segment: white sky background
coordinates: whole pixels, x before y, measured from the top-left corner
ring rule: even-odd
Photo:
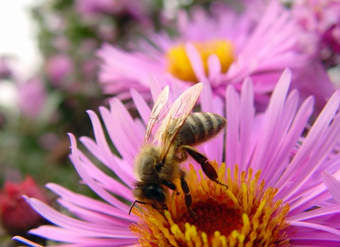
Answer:
[[[0,0],[0,55],[8,55],[14,57],[15,64],[15,68],[18,72],[20,77],[29,77],[36,71],[41,61],[41,58],[39,53],[35,35],[36,35],[34,23],[30,13],[30,7],[37,4],[42,1],[38,0]]]
[[[36,39],[36,28],[30,13],[30,7],[34,5],[39,4],[42,0],[0,0],[0,56],[4,55],[12,57],[11,64],[13,66],[16,78],[19,82],[23,82],[34,75],[34,73],[38,70],[41,63],[41,57],[38,49],[38,45]],[[15,83],[4,81],[0,81],[0,105],[1,109],[7,108],[12,112],[17,112],[17,91]]]

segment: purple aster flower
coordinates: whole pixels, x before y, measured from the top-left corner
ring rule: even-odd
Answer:
[[[142,0],[141,1],[127,0],[76,0],[76,7],[77,11],[85,16],[91,16],[98,13],[117,14],[127,13],[134,17],[138,19],[145,20],[146,14],[146,2]]]
[[[89,0],[79,0],[81,1],[76,1],[76,8],[78,12],[83,14],[86,15],[91,15],[99,12],[112,12],[115,10],[113,1],[111,0],[101,0],[97,1]]]
[[[340,62],[340,2],[336,0],[301,0],[297,1],[294,1],[293,8],[294,17],[304,33],[305,39],[305,45],[309,47],[309,51],[317,56],[323,61],[326,66],[334,66]]]
[[[258,20],[250,7],[240,15],[222,5],[218,5],[211,10],[213,15],[209,15],[201,9],[192,10],[191,17],[182,12],[177,25],[179,35],[175,38],[163,33],[149,35],[151,42],[140,42],[135,48],[128,52],[106,43],[97,53],[103,62],[100,75],[103,91],[124,98],[130,97],[129,88],[134,88],[144,95],[148,96],[148,88],[155,82],[149,78],[159,78],[163,81],[167,80],[181,87],[187,87],[197,82],[207,82],[211,85],[214,95],[225,96],[226,87],[231,84],[240,91],[243,80],[247,77],[251,77],[254,83],[255,99],[259,105],[267,104],[270,94],[273,90],[280,75],[285,68],[290,67],[294,72],[292,87],[297,88],[307,95],[314,94],[318,104],[323,105],[326,99],[331,95],[333,88],[323,68],[317,61],[311,60],[309,55],[301,45],[301,34],[289,11],[285,9],[276,1],[271,1],[264,9]],[[312,73],[314,76],[305,76]]]
[[[12,71],[10,67],[9,62],[7,57],[0,56],[0,79],[8,78],[12,76]]]
[[[47,75],[51,82],[55,87],[65,86],[65,83],[67,83],[67,78],[69,78],[70,77],[73,70],[73,63],[70,57],[66,56],[68,55],[59,54],[49,58],[47,62],[47,66],[46,69]]]
[[[38,117],[42,111],[47,99],[46,91],[43,84],[39,79],[35,78],[33,78],[19,85],[18,89],[19,107],[22,113],[27,117],[34,119]]]
[[[227,129],[225,140],[223,135],[205,143],[198,148],[212,160],[217,160],[214,164],[218,172],[218,179],[228,185],[228,189],[207,179],[202,173],[195,163],[185,162],[188,168],[186,177],[192,197],[192,210],[201,217],[195,217],[188,213],[182,193],[171,193],[167,203],[168,209],[161,213],[151,207],[141,205],[138,209],[134,208],[131,215],[128,214],[129,206],[125,201],[134,201],[132,190],[136,181],[133,171],[134,160],[143,143],[145,129],[151,110],[138,92],[131,90],[131,96],[142,119],[133,119],[119,99],[113,98],[110,103],[110,108],[100,107],[100,113],[103,123],[94,112],[89,111],[95,138],[83,137],[79,140],[89,152],[84,152],[74,136],[70,134],[71,146],[71,159],[83,183],[87,185],[98,195],[99,199],[94,199],[71,191],[56,184],[48,184],[47,187],[59,196],[58,203],[72,215],[61,213],[35,198],[27,198],[28,203],[55,226],[42,226],[29,232],[65,244],[60,246],[202,246],[239,246],[340,246],[340,205],[334,198],[333,179],[340,179],[340,154],[332,154],[340,135],[340,91],[335,92],[311,126],[308,121],[312,114],[314,102],[313,97],[308,97],[299,105],[299,96],[296,90],[289,91],[291,80],[291,72],[285,71],[277,83],[266,111],[260,114],[255,113],[254,99],[255,95],[254,86],[249,79],[245,81],[239,93],[233,86],[229,86],[226,92],[226,107]],[[223,114],[223,103],[217,98],[211,100],[212,91],[209,84],[205,84],[200,100],[202,111],[209,111]],[[101,170],[95,163],[93,157],[120,177],[120,182]],[[119,157],[110,150],[111,141],[120,153]],[[110,140],[106,139],[106,131]],[[332,176],[332,180],[325,176]]]

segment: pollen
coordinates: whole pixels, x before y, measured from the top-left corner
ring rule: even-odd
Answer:
[[[199,53],[201,57],[204,68],[205,74],[207,75],[209,74],[208,65],[208,58],[212,55],[216,55],[220,63],[221,67],[221,72],[226,73],[228,69],[234,60],[234,53],[233,48],[231,42],[224,40],[212,40],[214,41],[198,42],[193,43],[195,47]],[[168,66],[168,71],[176,77],[182,80],[192,82],[198,82],[198,78],[196,76],[194,71],[190,60],[187,54],[185,46],[182,44],[180,44],[175,46],[168,50],[167,54]]]
[[[171,246],[182,247],[223,247],[289,247],[289,240],[285,231],[287,227],[286,216],[289,210],[289,205],[283,205],[282,200],[275,200],[277,189],[269,187],[265,189],[265,182],[260,180],[260,170],[254,174],[252,169],[239,172],[237,165],[232,169],[226,169],[224,164],[219,166],[215,163],[219,176],[219,181],[226,184],[228,188],[218,184],[206,178],[201,171],[198,172],[191,166],[187,173],[186,177],[192,197],[192,214],[186,207],[183,193],[171,193],[167,201],[168,210],[158,211],[150,206],[145,206],[133,209],[133,213],[140,218],[139,222],[130,226],[131,230],[138,235],[140,246],[165,247]],[[180,188],[178,180],[176,185]]]

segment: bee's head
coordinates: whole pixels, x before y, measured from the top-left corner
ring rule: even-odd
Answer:
[[[135,188],[134,191],[134,196],[143,200],[147,199],[148,200],[162,204],[166,203],[165,202],[166,197],[165,192],[161,185],[160,184],[152,183],[147,184],[141,183],[137,183]]]

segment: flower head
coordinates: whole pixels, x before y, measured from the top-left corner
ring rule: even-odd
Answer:
[[[9,62],[8,59],[9,58],[1,56],[3,57],[0,57],[0,79],[11,78],[9,77],[13,76],[13,72],[10,65],[9,66]]]
[[[71,74],[73,70],[73,64],[71,58],[66,55],[59,54],[49,58],[48,62],[47,63],[46,72],[49,80],[51,81],[52,85],[56,87],[65,85]]]
[[[305,36],[305,40],[304,44],[308,47],[309,52],[313,53],[322,60],[327,67],[337,65],[339,62],[340,58],[340,5],[339,1],[333,0],[300,0],[298,1],[294,1],[293,8],[294,17],[301,28]]]
[[[36,78],[33,78],[19,85],[19,100],[18,104],[20,109],[23,114],[29,118],[34,119],[40,115],[43,109],[47,99],[46,91],[44,87],[44,85],[42,81]]]
[[[133,171],[134,160],[143,142],[146,123],[151,112],[145,101],[135,90],[130,91],[134,102],[142,120],[132,118],[121,102],[115,97],[110,103],[110,109],[100,107],[100,113],[106,130],[110,138],[110,142],[106,139],[103,127],[95,112],[89,111],[95,138],[81,137],[80,141],[92,155],[91,157],[81,150],[74,136],[70,135],[72,153],[70,157],[83,183],[88,186],[98,195],[99,199],[94,199],[70,191],[56,184],[47,184],[48,188],[60,196],[58,202],[74,216],[69,216],[59,212],[37,199],[28,198],[27,202],[39,213],[56,226],[42,226],[29,232],[59,242],[65,242],[73,246],[199,246],[199,243],[208,246],[255,246],[325,246],[338,245],[340,241],[340,230],[337,224],[340,216],[340,206],[339,202],[329,203],[332,198],[333,188],[328,192],[329,180],[325,180],[323,174],[328,174],[336,179],[340,178],[340,155],[333,152],[340,137],[340,91],[335,92],[310,128],[308,120],[313,111],[313,98],[309,97],[299,106],[299,94],[294,90],[288,94],[292,74],[287,70],[281,77],[274,91],[267,109],[263,114],[255,114],[253,85],[249,79],[244,82],[240,95],[231,85],[227,90],[226,114],[227,122],[226,136],[221,135],[197,148],[211,160],[216,160],[215,164],[220,182],[228,185],[228,189],[206,178],[200,169],[194,164],[195,168],[188,162],[184,162],[183,166],[188,168],[186,177],[193,200],[192,205],[193,215],[188,213],[183,193],[173,193],[167,203],[168,211],[158,211],[147,205],[132,209],[134,214],[128,215],[129,205],[125,201],[134,201],[132,190],[136,181]],[[201,111],[214,111],[223,115],[223,103],[217,98],[211,100],[211,88],[206,84],[200,99]],[[94,157],[120,178],[115,179],[95,165]],[[111,141],[119,153],[119,157],[110,150]],[[175,180],[176,186],[180,188],[179,181]],[[225,159],[225,165],[220,163]]]
[[[264,9],[264,14],[256,20],[251,8],[247,9],[240,15],[227,7],[219,5],[211,10],[213,17],[199,9],[192,10],[191,19],[187,14],[181,13],[177,27],[179,35],[175,37],[162,33],[149,35],[152,45],[148,42],[139,42],[137,47],[128,52],[113,46],[106,44],[99,50],[98,55],[103,61],[101,69],[100,78],[104,92],[116,95],[122,98],[130,97],[128,89],[132,87],[144,94],[148,95],[147,91],[152,77],[167,78],[163,81],[169,81],[180,87],[187,87],[199,81],[208,82],[213,90],[214,95],[225,97],[226,86],[231,85],[240,91],[243,80],[247,77],[251,77],[254,82],[255,99],[257,103],[266,104],[279,76],[286,67],[290,67],[294,72],[292,85],[307,94],[314,94],[318,103],[322,105],[332,92],[332,86],[320,64],[311,60],[309,55],[301,45],[301,34],[290,13],[276,1],[272,1]],[[313,78],[306,77],[312,70]],[[130,68],[134,68],[133,73]]]
[[[104,13],[117,15],[122,14],[128,14],[136,19],[145,20],[146,16],[146,2],[142,0],[141,1],[121,0],[76,0],[76,8],[79,13],[85,16],[92,16],[96,14]]]
[[[45,193],[34,181],[31,177],[28,177],[21,183],[6,182],[2,191],[0,191],[0,212],[1,222],[3,227],[8,233],[13,235],[18,234],[23,234],[30,229],[38,226],[45,223],[45,220],[28,205],[25,200],[22,196],[25,195],[36,198],[48,204],[48,199]]]

